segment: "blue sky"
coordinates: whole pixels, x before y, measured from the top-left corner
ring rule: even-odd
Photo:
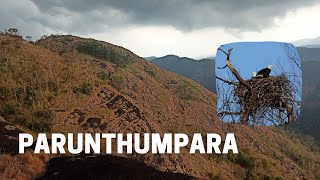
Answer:
[[[289,72],[296,70],[291,68],[291,62],[288,58],[283,48],[282,43],[276,42],[239,42],[237,43],[232,43],[223,45],[222,49],[226,51],[231,48],[233,48],[230,59],[233,66],[239,71],[241,76],[246,79],[251,77],[251,72],[257,72],[262,69],[267,67],[269,65],[273,65],[273,70],[271,71],[271,75],[276,75],[280,73],[279,62]],[[226,57],[224,53],[220,51],[217,51],[216,62],[217,67],[223,67],[225,64],[225,59]],[[217,75],[223,77],[226,75],[225,70],[216,69]]]

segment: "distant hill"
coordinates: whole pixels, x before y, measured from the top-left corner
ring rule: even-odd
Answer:
[[[320,62],[320,48],[303,47],[298,47],[297,49],[302,60],[302,63],[307,62],[314,61],[316,62]]]
[[[293,127],[297,128],[305,134],[309,134],[316,138],[320,141],[320,130],[319,132],[320,126],[320,79],[317,74],[320,68],[320,48],[311,48],[299,47],[298,50],[300,55],[302,59],[302,82],[303,86],[302,95],[302,107],[301,111],[302,115],[301,119],[292,124]]]
[[[151,61],[157,58],[156,56],[151,56],[147,57],[145,57],[143,58],[149,61]]]
[[[294,41],[291,43],[297,47],[319,47],[320,45],[320,35],[319,37],[313,38],[303,39],[295,41]]]
[[[215,64],[214,60],[210,59],[196,60],[190,58],[184,57],[179,57],[175,55],[168,55],[166,56],[154,59],[151,62],[164,69],[178,74],[192,79],[194,80],[212,92],[216,93],[215,71]]]
[[[320,79],[318,75],[317,75],[319,71],[320,67],[320,48],[313,48],[299,47],[298,50],[302,60],[302,100],[301,119],[290,126],[297,128],[305,134],[309,134],[316,138],[320,139],[320,107]]]

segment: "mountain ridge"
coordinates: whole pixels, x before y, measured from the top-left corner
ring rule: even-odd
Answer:
[[[292,44],[293,44],[298,47],[304,47],[308,46],[310,47],[315,46],[319,46],[320,44],[320,36],[319,36],[315,38],[309,38],[297,40],[292,42]]]
[[[167,55],[162,57],[154,59],[151,62],[164,69],[178,74],[189,78],[195,80],[195,81],[211,91],[211,92],[215,93],[216,91],[215,74],[215,64],[214,60],[208,59],[196,60],[191,58],[185,57],[181,57],[174,55]]]

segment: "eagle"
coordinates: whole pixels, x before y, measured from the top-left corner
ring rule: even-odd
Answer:
[[[272,65],[268,65],[270,66],[266,66],[268,67],[261,70],[257,73],[256,72],[252,72],[252,77],[257,78],[265,78],[270,77],[270,73],[272,69]]]

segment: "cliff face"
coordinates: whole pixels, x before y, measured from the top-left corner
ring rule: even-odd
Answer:
[[[191,136],[194,133],[219,133],[224,137],[226,133],[231,132],[235,133],[241,154],[215,155],[188,154],[186,148],[178,155],[129,155],[150,165],[160,170],[184,173],[194,176],[209,178],[229,178],[280,177],[284,179],[301,178],[314,178],[319,177],[319,153],[310,147],[307,141],[301,141],[294,136],[280,129],[272,127],[252,127],[234,124],[224,124],[216,119],[216,95],[189,79],[163,70],[123,48],[104,42],[72,36],[51,36],[32,44],[15,37],[0,36],[1,49],[0,54],[0,116],[28,132],[132,132],[185,133]]]

